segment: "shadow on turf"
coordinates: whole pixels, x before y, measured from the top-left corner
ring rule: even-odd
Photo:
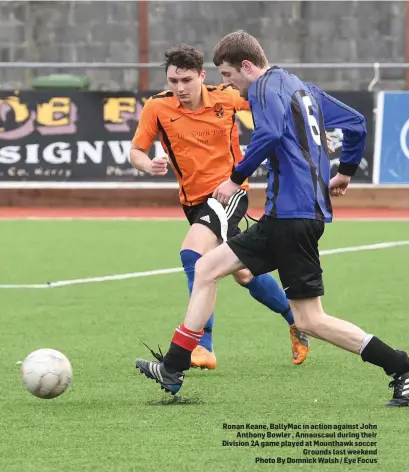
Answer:
[[[204,404],[204,401],[202,399],[195,397],[185,397],[177,396],[177,395],[169,399],[166,399],[158,401],[150,401],[146,403],[146,405],[151,406],[170,406],[189,405],[193,405]]]

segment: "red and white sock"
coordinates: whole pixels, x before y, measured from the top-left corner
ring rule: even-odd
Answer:
[[[174,335],[171,342],[191,352],[195,349],[204,333],[203,328],[200,332],[193,331],[187,328],[183,324],[176,328]]]

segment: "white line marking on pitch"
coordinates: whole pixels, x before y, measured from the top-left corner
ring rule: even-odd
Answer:
[[[54,282],[50,282],[45,284],[6,284],[0,285],[0,289],[22,289],[26,288],[37,289],[42,289],[81,284],[93,283],[109,281],[130,279],[144,277],[182,272],[183,268],[177,267],[179,268],[172,268],[149,271],[131,273],[114,275],[88,278],[67,280]],[[374,250],[409,245],[409,240],[407,241],[401,241],[380,243],[369,245],[365,245],[332,249],[320,251],[320,256],[328,255],[351,252],[356,252],[370,250]]]
[[[80,284],[101,282],[117,280],[123,280],[127,279],[151,276],[156,275],[168,274],[183,271],[183,268],[170,268],[168,269],[162,269],[158,270],[115,275],[107,276],[95,277],[80,279],[75,279],[67,280],[63,281],[51,282],[44,284],[25,284],[21,285],[17,284],[4,285],[0,285],[0,289],[3,288],[30,288],[39,289],[59,287],[63,286]]]

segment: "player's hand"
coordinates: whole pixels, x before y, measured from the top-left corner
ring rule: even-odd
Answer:
[[[168,170],[168,164],[169,160],[167,156],[163,156],[161,157],[156,157],[151,160],[149,171],[148,171],[150,175],[155,176],[163,176],[167,174]]]
[[[336,197],[345,195],[346,191],[351,179],[351,177],[341,174],[337,173],[330,181],[329,186],[329,190],[330,194],[332,197]]]
[[[331,153],[335,152],[335,149],[331,146],[332,142],[332,138],[326,133],[326,137],[327,143],[328,151]]]
[[[228,180],[219,185],[213,193],[213,198],[214,198],[222,204],[222,205],[227,206],[228,203],[233,194],[238,190],[240,186],[234,183],[229,179]]]

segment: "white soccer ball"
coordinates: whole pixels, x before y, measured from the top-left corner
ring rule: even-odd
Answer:
[[[24,387],[31,393],[37,397],[45,399],[49,399],[57,397],[66,391],[70,384],[72,376],[72,368],[70,362],[66,356],[57,350],[51,349],[40,349],[29,354],[22,364],[21,371],[22,379]]]

